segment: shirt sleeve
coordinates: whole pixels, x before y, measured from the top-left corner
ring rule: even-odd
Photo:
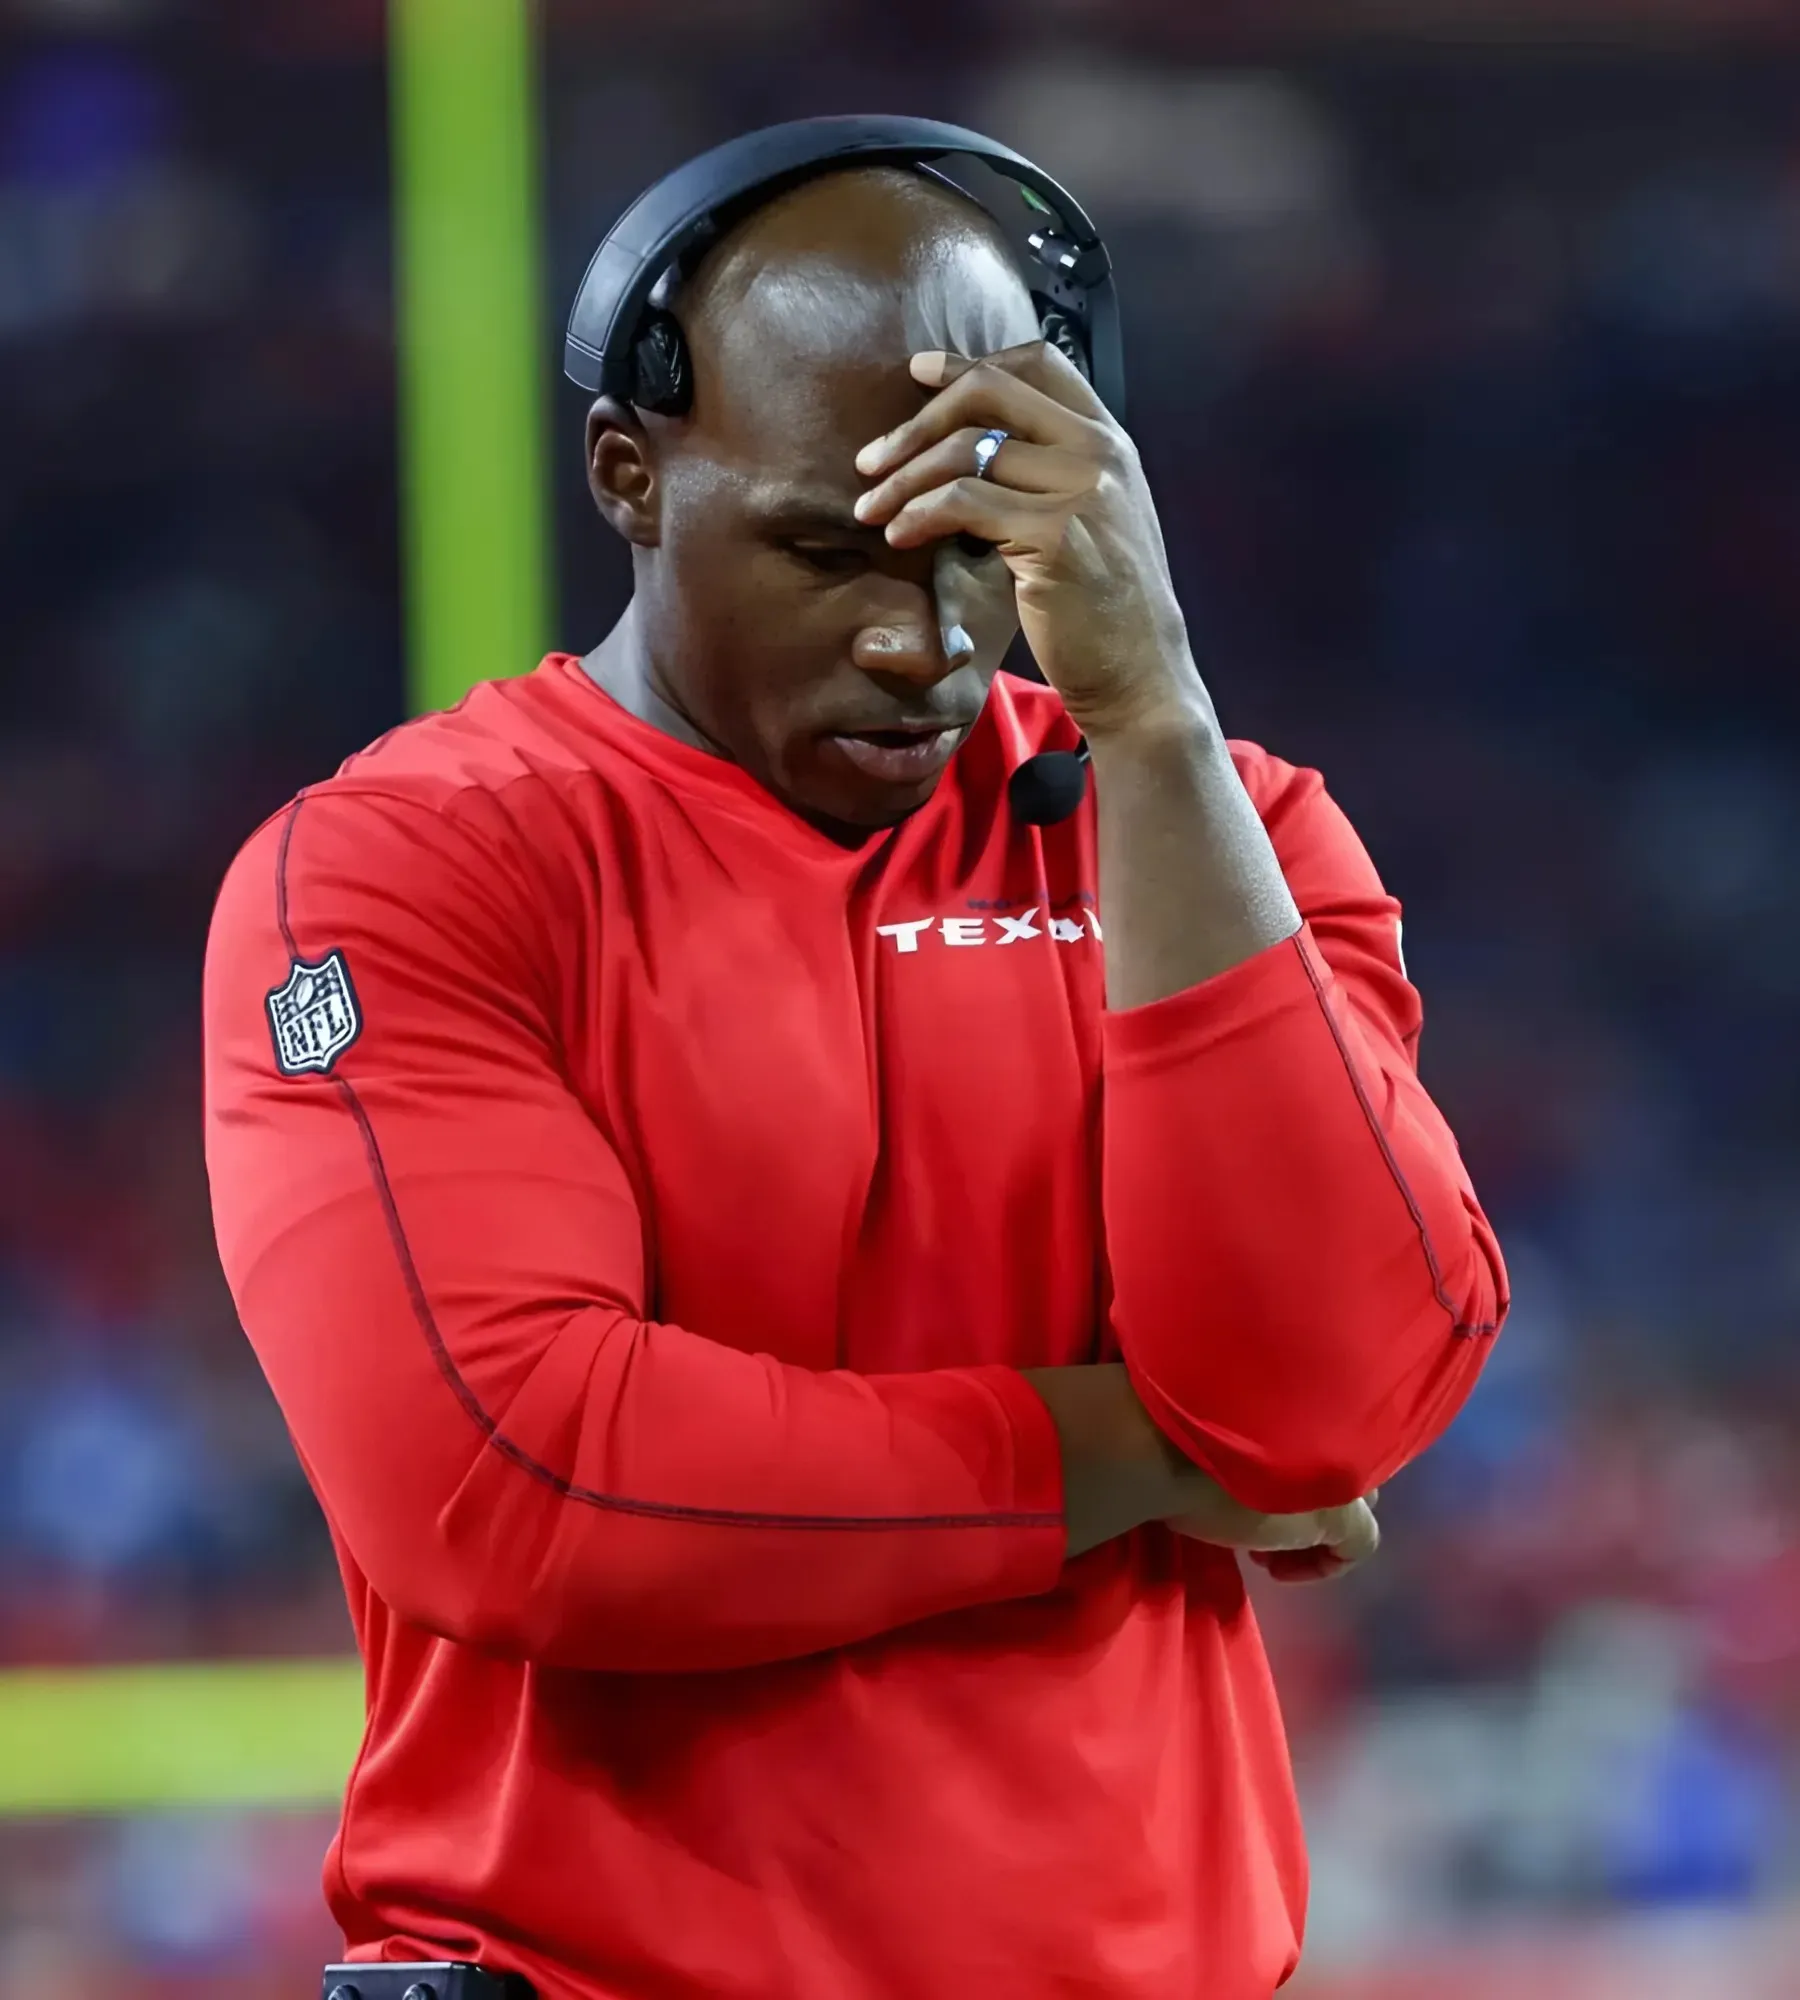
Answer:
[[[1015,1372],[994,1366],[876,1377],[809,1371],[645,1318],[645,1232],[622,1163],[568,1079],[528,895],[496,865],[491,839],[414,799],[336,790],[302,798],[250,840],[225,879],[208,944],[204,999],[207,1154],[219,1251],[236,1304],[326,1512],[373,1591],[401,1616],[438,1634],[507,1655],[599,1671],[710,1669],[798,1656],[961,1607],[1039,1592],[1059,1579],[1063,1542],[1058,1444],[1047,1410]]]
[[[1166,1433],[1240,1501],[1270,1512],[1346,1503],[1377,1486],[1443,1431],[1468,1394],[1507,1306],[1506,1272],[1448,1126],[1416,1075],[1421,1005],[1402,968],[1398,903],[1386,894],[1361,843],[1317,775],[1241,750],[1238,759],[1305,922],[1299,935],[1192,989],[1105,1018],[1104,1205],[1116,1336],[1138,1391]]]

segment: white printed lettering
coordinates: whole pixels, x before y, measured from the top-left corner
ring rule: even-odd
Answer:
[[[899,954],[917,954],[923,934],[935,928],[945,944],[954,947],[977,947],[994,941],[1004,945],[1046,937],[1063,944],[1082,942],[1090,934],[1098,942],[1102,936],[1098,915],[1090,908],[1072,916],[1049,916],[1041,906],[1034,906],[1015,916],[995,911],[991,920],[999,935],[990,937],[988,917],[974,915],[919,919],[877,926],[877,935],[892,939]]]

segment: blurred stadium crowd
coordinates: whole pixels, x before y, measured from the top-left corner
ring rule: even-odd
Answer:
[[[1392,1940],[1605,1912],[1756,1913],[1790,1896],[1800,1764],[1800,301],[1800,47],[1705,41],[1627,47],[1310,44],[1197,61],[1162,8],[1057,6],[1058,34],[1021,37],[1006,6],[893,10],[832,45],[803,0],[770,0],[685,35],[604,9],[552,11],[548,75],[551,316],[605,222],[654,173],[733,129],[824,109],[917,109],[990,129],[1067,178],[1108,232],[1120,270],[1136,422],[1203,664],[1233,730],[1323,770],[1406,907],[1406,952],[1428,1006],[1424,1061],[1511,1254],[1518,1304],[1484,1387],[1445,1445],[1383,1496],[1387,1547],[1367,1576],[1336,1590],[1260,1593],[1309,1800],[1319,1963],[1353,1965]],[[39,0],[0,36],[0,1664],[339,1650],[349,1638],[327,1542],[213,1264],[197,1129],[197,969],[212,890],[234,846],[267,811],[393,721],[402,708],[384,114],[378,13],[352,1],[287,10]],[[121,1963],[174,1982],[255,1948],[319,1951],[318,1821],[0,1828],[0,1991],[73,1992]],[[620,598],[625,572],[584,502],[575,391],[554,395],[565,646],[591,644]]]

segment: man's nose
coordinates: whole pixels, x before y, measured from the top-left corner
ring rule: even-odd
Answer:
[[[928,687],[968,664],[974,658],[974,642],[961,623],[944,623],[934,602],[927,600],[915,608],[862,628],[853,643],[852,656],[857,666],[872,674],[887,674]]]

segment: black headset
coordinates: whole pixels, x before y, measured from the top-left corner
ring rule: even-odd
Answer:
[[[687,344],[675,316],[652,299],[665,274],[685,275],[738,217],[797,183],[839,166],[881,164],[908,166],[966,195],[990,214],[1019,252],[1044,337],[1077,365],[1117,421],[1124,419],[1124,370],[1111,260],[1095,228],[1078,203],[1050,176],[1020,154],[971,130],[933,120],[877,116],[836,116],[789,122],[742,135],[690,160],[644,191],[609,231],[587,266],[572,309],[565,339],[565,373],[575,384],[641,410],[678,417],[692,406],[692,373]],[[1085,740],[1076,752],[1042,752],[1022,763],[1009,780],[1009,802],[1017,819],[1047,826],[1072,815],[1086,791],[1088,752]],[[1013,186],[1020,208],[985,198],[938,164],[948,156],[974,162]]]
[[[929,119],[839,115],[784,123],[737,137],[685,163],[641,194],[608,233],[587,267],[572,310],[565,340],[565,373],[575,384],[647,411],[680,416],[692,403],[691,369],[685,340],[673,315],[651,301],[666,272],[686,272],[739,214],[793,184],[839,166],[889,163],[919,169],[978,202],[1021,249],[1044,336],[1079,366],[1116,419],[1124,420],[1124,376],[1111,259],[1086,213],[1054,179],[1020,154],[971,130]],[[972,160],[1012,184],[1021,200],[1015,213],[971,190],[937,164],[950,155]]]

